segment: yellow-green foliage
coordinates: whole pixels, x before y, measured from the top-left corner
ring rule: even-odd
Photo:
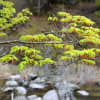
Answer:
[[[73,58],[68,56],[63,56],[59,59],[62,61],[65,61],[70,60]]]
[[[3,37],[7,35],[7,34],[2,32],[1,34],[0,32],[0,37]]]
[[[44,58],[40,55],[40,51],[32,48],[30,48],[26,46],[15,46],[13,47],[12,47],[8,55],[6,55],[0,58],[0,61],[4,63],[13,63],[13,64],[17,62],[18,64],[19,62],[19,71],[22,71],[26,65],[31,65],[35,66],[40,65],[41,67],[45,64],[53,64],[56,62],[54,61],[49,58]]]
[[[16,13],[15,7],[14,9],[13,6],[14,4],[13,3],[8,1],[0,0],[0,4],[2,5],[2,9],[0,9],[0,16],[3,18],[7,19],[8,17],[8,19],[14,16],[14,13]]]
[[[82,59],[82,62],[93,65],[97,64],[95,62],[95,61],[92,60]]]
[[[80,45],[84,45],[84,44],[88,45],[89,44],[96,45],[100,46],[100,29],[98,28],[93,27],[95,24],[96,23],[84,16],[78,16],[80,15],[73,16],[70,14],[66,12],[58,12],[57,18],[58,16],[58,22],[62,23],[62,25],[64,25],[62,29],[61,28],[61,32],[65,38],[68,36],[67,34],[69,34],[69,38],[72,35],[76,37],[77,37],[77,39]],[[64,48],[64,56],[61,56],[60,60],[64,61],[71,60],[74,58],[76,58],[74,59],[80,58],[80,60],[86,63],[91,64],[97,64],[95,63],[96,57],[97,56],[99,55],[100,57],[100,49],[93,48],[87,49],[82,50],[74,49],[74,45],[71,45],[65,44],[61,47]],[[50,17],[50,21],[53,21],[53,17]],[[73,38],[72,38],[73,40],[75,39]]]
[[[50,16],[48,19],[48,21],[54,22],[58,22],[62,24],[63,25],[64,25],[62,29],[61,28],[61,32],[65,38],[65,40],[68,33],[70,38],[71,34],[72,35],[77,37],[77,39],[80,45],[88,44],[99,45],[100,45],[100,37],[99,32],[100,34],[100,29],[98,28],[93,27],[94,24],[95,26],[95,22],[94,22],[86,17],[85,16],[81,16],[77,15],[78,16],[73,16],[69,13],[65,12],[58,12],[58,15],[53,17]],[[99,49],[97,50],[96,48],[94,49],[91,48],[82,50],[75,49],[73,44],[69,44],[65,43],[66,44],[61,43],[63,44],[46,44],[46,46],[49,46],[60,49],[63,49],[64,55],[65,56],[61,56],[60,60],[63,61],[67,60],[66,61],[74,59],[78,59],[86,63],[91,64],[95,64],[96,57],[99,53]],[[30,35],[24,36],[21,37],[20,40],[27,41],[31,41],[31,42],[35,41],[44,42],[50,41],[59,42],[63,42],[63,39],[57,37],[52,34],[44,35],[45,34],[41,34],[37,35],[33,35],[35,36]],[[73,38],[72,38],[73,40],[75,39]]]
[[[96,64],[96,57],[99,56],[100,56],[100,48],[99,50],[100,44],[100,29],[98,28],[93,27],[95,24],[96,23],[84,16],[78,16],[80,15],[74,16],[66,12],[58,12],[58,15],[53,17],[49,17],[48,19],[49,23],[50,21],[54,24],[58,24],[57,23],[62,25],[62,28],[61,26],[59,27],[60,31],[57,33],[59,33],[58,35],[55,31],[55,34],[51,33],[52,34],[42,34],[44,33],[33,35],[29,35],[21,36],[19,39],[19,41],[23,42],[27,42],[31,44],[34,46],[34,48],[32,48],[25,46],[16,46],[12,47],[8,55],[4,56],[0,59],[3,62],[8,62],[13,63],[17,62],[19,65],[19,71],[23,70],[26,65],[30,65],[37,66],[37,65],[42,66],[45,64],[55,64],[55,62],[59,61],[60,58],[60,61],[74,61],[78,60],[88,64]],[[45,42],[44,45],[47,46],[51,46],[50,49],[52,53],[56,53],[50,58],[53,58],[54,57],[57,59],[55,61],[48,58],[46,58],[42,56],[43,54],[38,50],[37,50],[32,42]],[[30,12],[27,10],[23,10],[22,12],[16,15],[16,17],[12,18],[11,18],[10,22],[11,20],[14,26],[20,22],[23,23],[27,20],[30,18],[26,15],[30,15]],[[94,46],[98,46],[98,48],[88,48],[88,44],[92,44]],[[3,20],[4,24],[6,22],[5,19]],[[5,27],[7,27],[10,25],[6,24],[9,25]],[[58,36],[55,35],[57,34]],[[60,52],[59,54],[57,53]],[[45,50],[47,50],[46,48]],[[85,44],[87,45],[84,45]],[[54,51],[55,50],[57,51]],[[56,54],[56,57],[55,56]]]
[[[65,44],[64,46],[64,50],[65,50],[69,51],[74,49],[74,46],[69,44]]]
[[[70,13],[64,12],[58,12],[58,14],[60,17],[64,17],[71,16]]]
[[[58,12],[58,17],[57,15],[58,19],[58,22],[60,22],[64,24],[66,26],[61,29],[61,34],[62,32],[63,36],[66,36],[66,34],[76,35],[78,38],[79,40],[80,38],[79,43],[82,45],[86,44],[90,43],[88,44],[100,45],[100,37],[99,32],[100,34],[100,29],[98,28],[94,28],[93,25],[95,25],[95,22],[94,22],[86,17],[85,16],[81,16],[77,15],[78,16],[73,16],[70,14],[66,12]],[[50,17],[50,20],[53,21],[53,17]]]
[[[93,27],[95,24],[95,22],[90,19],[86,18],[88,17],[82,16],[78,16],[80,15],[73,16],[69,13],[65,12],[58,12],[57,16],[58,20],[58,22],[62,24],[63,26],[60,31],[62,37],[63,35],[64,39],[65,40],[66,40],[70,38],[71,40],[72,38],[71,42],[72,41],[76,38],[77,40],[79,45],[80,44],[81,46],[85,45],[83,46],[87,45],[87,48],[89,44],[92,44],[93,46],[97,45],[96,46],[100,47],[100,29],[98,28]],[[64,56],[61,56],[60,60],[62,61],[66,61],[76,59],[78,59],[86,63],[91,64],[96,64],[96,57],[99,56],[100,56],[100,49],[94,48],[90,48],[82,50],[78,50],[77,47],[75,50],[74,45],[68,44],[65,43],[61,48],[65,49],[64,50]],[[53,18],[55,17],[49,17],[51,22],[52,20],[53,22]],[[72,43],[74,44],[73,41]],[[73,38],[74,36],[75,38]]]
[[[48,17],[48,21],[58,21],[58,18],[56,17]]]
[[[63,61],[67,60],[65,61],[70,60],[74,58],[77,59],[75,58],[80,58],[80,60],[86,63],[91,64],[96,64],[95,60],[96,62],[96,56],[100,56],[100,49],[93,48],[91,49],[78,50],[72,49],[73,50],[68,50],[66,51],[65,49],[64,56],[63,56],[59,59],[62,61]]]
[[[1,62],[9,63],[7,62],[11,63],[14,63],[19,60],[15,55],[9,54],[7,55],[6,55],[1,58],[0,59]]]
[[[94,49],[94,52],[98,55],[96,56],[100,56],[100,49]]]
[[[12,2],[3,0],[0,0],[0,4],[2,8],[0,10],[0,30],[2,30],[9,29],[13,27],[17,24],[21,23],[25,23],[28,19],[29,21],[29,16],[33,14],[28,10],[30,9],[24,9],[15,16],[16,12],[16,9],[13,7],[14,5]]]
[[[51,41],[58,42],[62,42],[62,39],[57,37],[58,36],[56,36],[52,34],[45,35],[43,34],[39,34],[37,35],[29,35],[21,36],[20,39],[22,41],[37,42],[42,42]]]

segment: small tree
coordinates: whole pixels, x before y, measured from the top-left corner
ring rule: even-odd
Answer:
[[[93,27],[95,24],[96,23],[89,19],[84,16],[73,16],[70,14],[66,12],[58,12],[57,16],[51,17],[48,18],[49,23],[54,24],[55,28],[56,26],[58,30],[58,32],[56,31],[46,34],[45,33],[34,35],[29,35],[21,36],[18,41],[14,41],[17,42],[19,42],[24,44],[24,46],[16,46],[12,47],[8,54],[0,58],[0,61],[6,63],[4,62],[8,63],[19,64],[19,71],[23,70],[24,68],[24,66],[29,65],[38,66],[36,65],[42,66],[45,64],[54,64],[61,61],[68,62],[73,62],[80,61],[88,64],[92,64],[92,65],[96,64],[96,57],[100,56],[100,29],[98,28]],[[47,48],[40,49],[40,44],[44,44],[41,46],[43,46]],[[46,52],[49,50],[50,56],[48,58]],[[25,11],[26,13],[30,14],[29,11],[27,13],[25,9]],[[4,25],[3,25],[4,27],[6,26]],[[11,17],[10,20],[12,19]],[[48,47],[49,49],[47,49]],[[21,14],[22,16],[22,13]],[[25,15],[26,17],[26,14]],[[28,45],[29,44],[31,45]],[[43,52],[40,52],[41,51]],[[45,55],[46,54],[46,57]]]
[[[12,47],[10,52],[8,52],[10,53],[0,58],[0,61],[4,63],[20,64],[19,65],[19,71],[23,70],[25,65],[34,65],[34,66],[38,65],[42,66],[47,63],[51,63],[51,64],[55,63],[54,61],[49,58],[44,58],[40,55],[40,51],[35,49],[31,47],[25,46],[16,46]],[[1,34],[0,32],[0,37],[8,35],[4,32],[6,31],[7,33],[7,31],[12,29],[12,28],[17,26],[15,25],[23,24],[21,23],[25,24],[30,18],[30,16],[33,14],[28,10],[30,9],[24,9],[20,12],[17,15],[16,13],[16,9],[12,6],[15,5],[11,2],[2,0],[0,2],[0,7],[1,5],[0,10],[0,30]]]

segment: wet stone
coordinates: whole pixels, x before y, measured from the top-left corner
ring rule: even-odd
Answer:
[[[16,100],[26,100],[28,99],[24,96],[17,96],[13,99]]]
[[[10,86],[13,87],[14,86],[18,86],[18,83],[16,81],[12,80],[6,82],[6,86]]]
[[[33,100],[41,100],[43,99],[39,97],[37,98]]]
[[[30,74],[28,75],[29,79],[30,80],[34,80],[38,78],[39,77],[35,74]]]
[[[30,82],[33,83],[45,83],[46,81],[46,79],[45,78],[41,78],[39,77],[33,81]]]
[[[34,89],[44,89],[46,86],[44,84],[40,84],[32,83],[34,84],[30,84],[29,87],[29,88]]]
[[[37,95],[31,95],[33,96],[28,96],[27,99],[30,100],[42,100],[42,98],[40,97],[35,96]]]
[[[28,86],[29,82],[26,80],[19,80],[18,83],[20,86]]]
[[[76,92],[84,96],[88,96],[90,94],[88,92],[83,90],[80,90]]]
[[[52,90],[48,91],[43,97],[43,100],[59,100],[59,98],[58,98],[56,90]]]
[[[3,92],[11,92],[15,89],[12,87],[9,87],[5,88]]]
[[[17,94],[20,95],[26,95],[27,94],[27,90],[23,87],[17,87],[16,90],[17,90]]]
[[[56,83],[56,85],[55,85],[58,91],[59,95],[62,100],[76,100],[73,94],[74,90],[78,89],[78,86],[74,84],[70,83],[66,81],[61,82]]]
[[[27,97],[28,99],[29,100],[33,100],[37,98],[37,95],[32,95]]]
[[[17,80],[21,79],[21,75],[13,75],[8,78],[11,80]]]

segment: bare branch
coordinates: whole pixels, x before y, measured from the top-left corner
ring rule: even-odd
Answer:
[[[17,40],[12,40],[10,41],[4,41],[0,42],[0,45],[4,46],[8,45],[6,46],[11,45],[24,44],[63,44],[63,42],[28,42]]]

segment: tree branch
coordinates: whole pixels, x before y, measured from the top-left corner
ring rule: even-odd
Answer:
[[[4,45],[2,46],[8,45],[6,46],[10,45],[23,44],[63,44],[63,42],[26,42],[18,40],[12,40],[10,41],[6,41],[0,42],[0,45]]]

